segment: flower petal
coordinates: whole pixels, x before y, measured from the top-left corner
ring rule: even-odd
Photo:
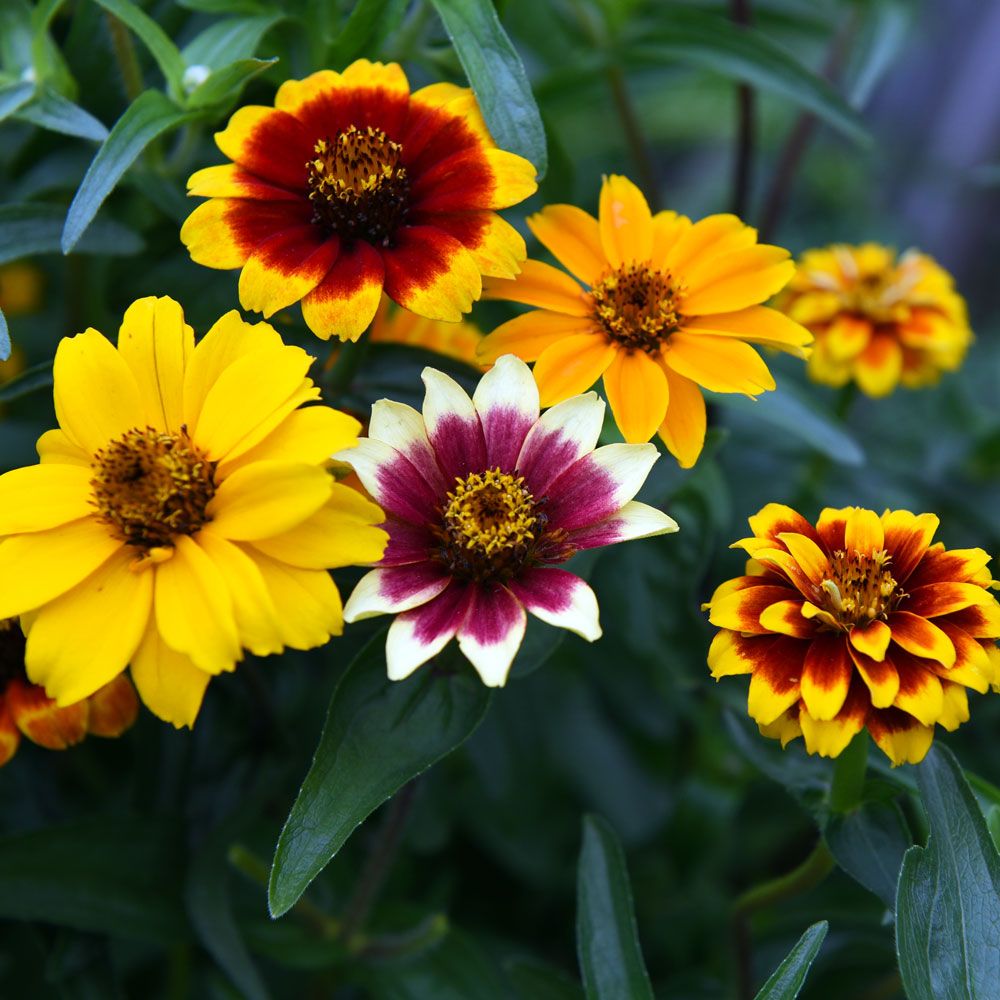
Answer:
[[[421,606],[434,598],[447,588],[452,578],[437,563],[426,562],[400,567],[372,569],[358,582],[344,609],[345,620],[350,623],[383,614],[395,614]]]
[[[493,211],[449,213],[411,213],[408,218],[411,224],[417,226],[430,225],[458,241],[469,253],[477,268],[484,275],[508,280],[516,277],[526,257],[526,246],[523,238],[517,230]]]
[[[369,431],[370,438],[390,446],[414,466],[434,492],[442,496],[453,484],[452,480],[445,480],[439,467],[435,453],[428,439],[424,418],[420,412],[408,405],[385,399],[375,401],[372,407]]]
[[[79,743],[86,737],[89,713],[89,703],[85,700],[60,706],[39,687],[15,677],[7,682],[4,698],[7,708],[21,733],[36,744],[51,750],[62,750]]]
[[[361,424],[353,416],[325,406],[308,406],[291,412],[260,442],[231,461],[220,462],[217,472],[218,477],[228,476],[235,468],[262,461],[279,461],[312,464],[321,464],[334,453],[349,449],[357,443]]]
[[[868,729],[875,742],[895,766],[906,763],[917,764],[924,758],[932,743],[934,730],[933,725],[923,725],[916,719],[901,710],[891,708],[871,713],[868,719]]]
[[[761,306],[753,306],[734,312],[687,318],[684,323],[685,329],[696,331],[703,335],[732,337],[795,354],[800,357],[807,357],[807,349],[813,340],[812,334],[805,328],[777,310]]]
[[[877,661],[884,660],[890,641],[894,636],[890,626],[883,621],[875,619],[866,625],[854,625],[849,634],[849,641],[855,649]]]
[[[609,263],[602,246],[599,223],[593,216],[578,207],[566,204],[548,205],[537,213],[527,218],[527,225],[536,238],[550,251],[561,264],[587,285],[594,285],[609,268]]]
[[[830,758],[837,757],[848,745],[857,733],[864,727],[869,711],[868,696],[863,684],[856,679],[852,683],[845,703],[835,718],[827,721],[815,720],[805,708],[799,713],[799,721],[806,746],[807,752]]]
[[[459,647],[475,668],[487,687],[500,687],[505,684],[510,667],[524,636],[526,625],[526,609],[510,591],[500,585],[480,585],[473,588],[469,610],[458,630]]]
[[[363,240],[356,240],[350,248],[344,248],[325,278],[302,299],[302,312],[305,323],[314,334],[323,339],[335,336],[343,341],[357,341],[371,324],[379,305],[385,280],[385,267],[382,257],[377,250]]]
[[[386,650],[387,672],[390,680],[401,680],[441,651],[456,633],[468,614],[475,587],[453,582],[442,593],[425,604],[396,616],[387,633]]]
[[[682,468],[691,468],[696,462],[703,448],[707,425],[706,408],[704,398],[698,385],[664,365],[669,391],[668,406],[665,418],[657,431],[667,448]]]
[[[510,353],[525,361],[535,361],[545,349],[565,338],[593,332],[593,323],[591,319],[538,309],[518,316],[500,325],[482,340],[477,349],[477,357],[484,365],[496,361],[500,356]]]
[[[596,596],[588,584],[574,574],[558,568],[533,568],[523,572],[509,583],[510,590],[521,602],[527,610],[543,621],[558,628],[564,628],[592,642],[601,637],[602,631],[599,622],[599,610]]]
[[[940,617],[971,606],[991,604],[996,600],[990,592],[978,584],[952,582],[930,584],[914,588],[907,596],[904,607],[907,612],[926,618]]]
[[[589,296],[573,278],[554,267],[540,261],[529,259],[523,262],[519,274],[513,279],[490,279],[484,286],[484,297],[488,299],[513,301],[563,314],[590,319],[594,309]]]
[[[132,683],[123,672],[89,697],[88,734],[108,738],[116,738],[133,726],[138,714],[138,698]]]
[[[246,105],[240,108],[232,115],[225,129],[215,134],[215,140],[218,147],[227,157],[244,167],[251,173],[288,189],[305,191],[304,165],[314,154],[314,141],[301,122],[283,110],[261,106]]]
[[[424,369],[421,376],[426,389],[422,412],[428,438],[433,448],[446,483],[453,487],[456,478],[483,471],[486,463],[486,445],[478,414],[471,399],[465,391],[453,378],[435,369],[429,367]]]
[[[712,677],[717,680],[725,676],[750,674],[759,663],[766,659],[766,652],[775,640],[769,636],[742,636],[739,632],[723,629],[716,633],[711,643],[708,654],[708,664]]]
[[[898,341],[894,337],[887,334],[876,334],[863,353],[855,359],[853,371],[858,385],[867,395],[877,398],[889,395],[898,384],[903,364],[903,351]]]
[[[885,547],[883,527],[879,517],[872,511],[856,507],[848,516],[845,527],[845,545],[848,550],[852,550],[864,555],[870,555],[879,552]]]
[[[807,578],[812,583],[818,585],[830,575],[831,568],[828,556],[810,536],[794,532],[781,532],[776,536],[785,546]]]
[[[756,233],[752,228],[745,225],[735,214],[716,214],[704,218],[685,228],[678,239],[674,242],[665,260],[666,269],[678,274],[704,260],[709,260],[718,255],[720,249],[737,249],[755,243]]]
[[[785,601],[789,596],[789,588],[768,585],[750,587],[730,594],[711,604],[709,621],[714,625],[741,633],[766,634],[771,631],[761,623],[761,615],[772,604]]]
[[[610,175],[604,179],[601,190],[599,208],[599,231],[604,254],[612,266],[619,267],[633,263],[648,261],[651,256],[653,239],[652,218],[648,203],[639,188],[631,181],[621,175]]]
[[[615,343],[611,342],[603,334],[589,333],[566,337],[546,348],[539,357],[534,367],[534,376],[539,388],[541,406],[547,407],[590,389],[610,366],[620,349]]]
[[[939,518],[933,514],[914,515],[907,510],[885,511],[881,518],[884,534],[884,546],[892,557],[891,572],[899,584],[907,583],[913,571],[923,559],[939,525]]]
[[[350,465],[358,475],[365,489],[384,510],[415,525],[426,525],[434,516],[439,499],[421,474],[404,456],[388,445],[372,439],[360,439],[357,446],[337,453],[333,457]]]
[[[504,355],[498,359],[493,368],[482,377],[473,395],[473,402],[481,423],[486,446],[486,461],[488,468],[497,467],[506,471],[513,471],[528,432],[538,420],[540,411],[538,390],[529,367],[513,355]]]
[[[15,469],[0,476],[0,537],[25,532],[43,531],[93,515],[91,481],[93,474],[89,468],[73,465],[48,463]]]
[[[816,721],[830,721],[841,711],[849,692],[854,666],[843,635],[820,635],[813,639],[805,656],[801,684],[801,695],[810,716]]]
[[[989,553],[980,548],[944,550],[940,542],[928,549],[915,569],[905,581],[908,587],[913,589],[930,584],[950,582],[966,582],[976,577],[992,561]]]
[[[741,341],[682,332],[672,334],[665,347],[663,356],[666,363],[672,370],[711,391],[741,393],[752,396],[775,388],[775,383],[765,363],[753,347]]]
[[[903,653],[894,655],[894,661],[900,677],[900,687],[895,700],[894,706],[911,715],[925,725],[934,725],[944,708],[943,691],[940,679],[931,671],[926,668],[917,657]]]
[[[272,559],[256,550],[252,558],[263,577],[277,614],[276,622],[280,630],[283,644],[295,649],[305,650],[324,645],[333,635],[341,635],[343,631],[343,611],[339,592],[329,573],[324,570],[302,569]]]
[[[626,442],[635,443],[648,441],[664,421],[668,410],[669,391],[667,378],[662,367],[643,351],[627,352],[619,349],[604,374],[602,383],[617,424]]]
[[[674,519],[652,506],[634,500],[628,502],[619,510],[605,519],[570,532],[566,539],[574,549],[581,550],[678,531],[678,525]]]
[[[750,681],[747,710],[750,717],[760,724],[767,725],[773,722],[800,699],[800,679],[802,675],[804,657],[809,644],[781,636],[768,649],[765,656],[756,663]]]
[[[776,246],[756,245],[722,255],[699,270],[684,298],[683,307],[685,312],[692,315],[711,313],[728,313],[764,302],[784,287],[795,273],[795,266],[787,250]]]
[[[852,646],[848,646],[848,650],[861,677],[869,691],[871,702],[875,708],[884,708],[892,705],[899,690],[899,676],[891,654],[883,660],[878,661],[862,653]]]
[[[163,641],[156,627],[155,621],[151,616],[145,635],[131,662],[131,676],[142,701],[155,715],[178,728],[194,726],[211,675],[197,668],[190,658],[169,648]]]
[[[905,611],[895,611],[889,617],[889,624],[892,634],[892,640],[901,647],[916,656],[925,657],[949,666],[954,665],[957,656],[954,646],[946,633],[935,625],[923,618]]]
[[[759,618],[760,625],[768,631],[804,639],[812,638],[817,632],[817,625],[814,619],[803,617],[803,602],[799,597],[775,602],[762,611]]]

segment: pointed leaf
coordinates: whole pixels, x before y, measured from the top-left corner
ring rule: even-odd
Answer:
[[[332,65],[346,65],[367,53],[377,52],[383,39],[396,28],[407,6],[405,0],[359,0],[353,7],[347,20],[334,43]]]
[[[1000,977],[1000,857],[988,830],[985,819],[954,755],[945,747],[936,743],[917,769],[918,788],[931,830],[926,847],[912,847],[905,855],[897,893],[897,952],[904,987],[909,1000],[993,1000]]]
[[[257,49],[265,34],[276,24],[284,19],[284,14],[272,13],[257,16],[228,18],[213,24],[198,35],[183,49],[182,56],[188,66],[200,65],[218,71],[238,59],[247,59],[256,55]]]
[[[160,25],[130,0],[95,0],[98,4],[128,27],[142,42],[157,63],[168,85],[169,91],[175,95],[180,95],[185,66],[185,62],[177,48]]]
[[[108,129],[91,114],[46,86],[38,96],[17,112],[17,117],[53,132],[103,142],[108,136]]]
[[[60,240],[65,218],[63,206],[31,202],[20,205],[0,206],[0,222],[4,235],[0,248],[0,264],[32,255],[60,253]],[[117,256],[134,254],[142,250],[144,245],[140,237],[131,230],[114,220],[101,218],[95,221],[75,249],[75,253],[92,253]]]
[[[478,101],[491,134],[500,147],[523,156],[535,166],[540,180],[544,176],[547,165],[545,132],[535,100],[521,60],[500,22],[491,0],[431,0],[440,16]]]
[[[31,100],[35,92],[35,83],[23,81],[14,81],[0,85],[0,122],[16,112]]]
[[[755,1000],[795,1000],[801,989],[811,966],[824,940],[828,930],[828,921],[821,921],[809,927],[768,980],[757,995]]]
[[[463,661],[456,672],[444,673],[428,663],[404,682],[388,681],[384,656],[385,632],[381,631],[361,651],[340,680],[332,696],[324,729],[310,768],[280,836],[272,868],[269,891],[270,911],[276,917],[285,913],[343,845],[358,825],[402,786],[463,743],[477,727],[489,705],[490,693]]]
[[[653,993],[639,943],[631,889],[623,851],[616,834],[609,824],[600,817],[589,815],[583,820],[583,839],[578,866],[577,891],[577,947],[578,959],[588,1000],[652,1000]]]
[[[277,59],[262,59],[251,58],[238,60],[213,72],[191,92],[186,102],[188,107],[195,108],[211,105],[238,98],[247,82],[276,63]]]

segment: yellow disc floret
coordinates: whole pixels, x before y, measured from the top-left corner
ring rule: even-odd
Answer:
[[[679,293],[668,274],[641,264],[632,263],[613,270],[594,285],[591,291],[595,319],[610,340],[621,345],[628,350],[642,350],[651,354],[658,353],[664,340],[681,327],[678,306]]]
[[[902,595],[890,569],[891,558],[885,550],[864,554],[857,551],[836,550],[832,555],[830,576],[820,583],[826,595],[828,610],[841,626],[865,625],[876,619],[885,620]]]

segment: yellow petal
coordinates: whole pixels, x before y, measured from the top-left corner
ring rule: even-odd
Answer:
[[[477,349],[477,357],[484,363],[491,363],[504,354],[512,353],[525,361],[534,361],[548,347],[567,337],[594,332],[595,324],[591,319],[536,308],[499,326],[482,340]]]
[[[528,217],[527,224],[533,234],[556,258],[566,268],[587,285],[594,285],[610,267],[602,247],[599,223],[593,216],[578,207],[564,204],[545,206],[540,212]]]
[[[0,476],[0,536],[45,530],[92,515],[90,482],[93,474],[89,468],[78,465],[48,463],[14,470]]]
[[[36,446],[40,461],[44,464],[68,464],[82,466],[89,469],[91,464],[91,456],[78,445],[61,429],[53,429],[42,434],[37,441]]]
[[[542,407],[547,407],[589,389],[605,372],[617,353],[618,347],[601,334],[583,334],[564,338],[546,348],[539,357],[533,372],[539,390]]]
[[[636,443],[648,441],[663,422],[667,414],[669,394],[668,382],[662,367],[643,351],[628,352],[619,350],[604,374],[604,386],[608,401],[618,426],[627,442]]]
[[[145,636],[133,658],[131,666],[132,679],[143,702],[155,715],[178,728],[193,725],[201,706],[210,675],[196,667],[190,658],[169,648],[163,641],[156,627],[155,620],[151,618]]]
[[[651,212],[644,196],[637,186],[625,177],[618,175],[610,175],[604,179],[600,195],[599,220],[601,242],[605,255],[612,266],[616,267],[650,260],[653,234]]]
[[[738,338],[747,342],[771,347],[803,357],[808,355],[807,349],[814,339],[807,329],[776,310],[761,306],[752,306],[735,312],[714,314],[686,319],[683,328],[707,335]]]
[[[845,545],[848,550],[853,550],[864,555],[869,555],[881,551],[884,547],[884,530],[880,518],[873,511],[855,507],[848,516],[845,528]]]
[[[757,245],[727,254],[700,271],[698,284],[692,284],[683,302],[684,311],[693,315],[709,313],[727,313],[761,303],[779,291],[794,274],[795,266],[784,248],[762,245]]]
[[[508,300],[577,317],[590,317],[594,311],[589,297],[575,280],[563,272],[543,262],[529,259],[522,264],[520,273],[513,279],[489,279],[484,285],[484,299]]]
[[[687,227],[670,249],[665,262],[668,270],[675,274],[683,273],[687,268],[692,268],[702,259],[712,259],[722,250],[729,250],[754,244],[757,232],[742,222],[737,216],[729,214],[716,214],[700,220]]]
[[[258,552],[253,558],[262,574],[278,614],[278,622],[284,644],[297,649],[309,649],[325,644],[332,635],[340,635],[343,630],[343,609],[339,593],[330,575],[324,570],[313,570],[298,568],[274,560]]]
[[[707,425],[706,410],[704,398],[697,384],[665,366],[664,369],[669,387],[669,398],[666,416],[658,432],[666,447],[677,460],[682,468],[690,468],[695,464],[703,448]]]
[[[775,383],[766,365],[754,349],[741,341],[679,332],[671,336],[662,355],[667,365],[679,374],[712,391],[721,392],[737,392],[752,396],[775,388]]]
[[[651,253],[650,257],[653,265],[664,271],[666,259],[679,240],[690,228],[692,224],[690,219],[673,211],[662,211],[655,214],[652,219],[652,227],[653,235]]]

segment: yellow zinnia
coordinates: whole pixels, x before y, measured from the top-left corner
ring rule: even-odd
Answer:
[[[912,389],[937,384],[943,372],[958,369],[973,339],[963,298],[955,291],[952,277],[929,256],[912,250],[897,257],[895,250],[873,243],[858,246],[836,245],[803,253],[796,276],[776,304],[790,317],[808,327],[815,335],[815,349],[809,361],[809,376],[818,382],[840,387],[852,380],[870,397],[887,396],[900,384]]]
[[[598,219],[571,205],[550,205],[527,221],[534,235],[578,280],[543,262],[528,259],[516,279],[489,281],[488,296],[539,307],[500,326],[482,342],[480,357],[489,362],[508,352],[535,363],[534,373],[545,407],[589,389],[600,377],[616,421],[627,443],[645,442],[656,432],[684,468],[695,464],[704,442],[706,415],[701,389],[754,396],[776,387],[767,366],[750,344],[762,344],[806,358],[811,334],[779,312],[759,305],[786,285],[795,270],[786,249],[756,243],[757,232],[733,215],[713,215],[696,222],[669,210],[652,215],[642,192],[623,176],[610,176],[603,181]]]
[[[0,581],[0,619],[19,615],[27,632],[26,671],[61,707],[86,698],[129,666],[140,696],[154,713],[178,726],[193,724],[211,675],[234,669],[245,648],[259,655],[320,645],[342,630],[342,602],[328,568],[378,560],[386,541],[380,508],[334,480],[326,465],[330,452],[355,445],[360,425],[353,418],[324,406],[303,407],[320,395],[307,373],[313,359],[299,348],[286,346],[268,324],[247,325],[234,310],[221,318],[197,345],[179,304],[168,298],[145,298],[127,309],[116,347],[93,328],[61,342],[54,361],[54,401],[60,429],[49,431],[37,442],[41,463],[0,476]]]

